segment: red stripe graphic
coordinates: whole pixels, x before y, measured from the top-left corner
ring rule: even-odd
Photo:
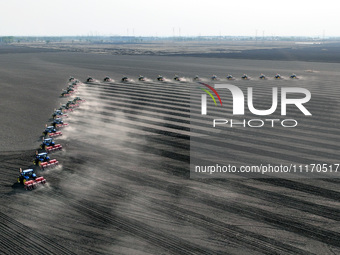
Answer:
[[[220,102],[220,103],[222,107],[222,102],[220,97],[216,90],[211,86],[207,84],[200,82],[198,83],[201,84],[212,90],[214,93],[218,98]]]

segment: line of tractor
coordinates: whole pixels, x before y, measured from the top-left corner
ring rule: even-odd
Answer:
[[[35,170],[39,167],[40,171],[50,168],[56,167],[59,165],[59,161],[57,159],[51,158],[51,154],[55,152],[63,150],[63,146],[55,141],[55,138],[62,136],[62,132],[61,129],[69,126],[69,124],[64,122],[65,118],[77,108],[86,101],[75,95],[77,92],[78,87],[82,85],[83,83],[73,77],[71,77],[68,82],[68,87],[61,93],[61,97],[73,97],[73,99],[66,102],[66,104],[62,104],[59,109],[55,109],[52,115],[51,121],[50,125],[46,125],[44,130],[42,133],[42,142],[40,146],[36,151],[33,161],[33,167],[24,170],[20,167],[19,174],[17,179],[18,183],[22,184],[26,190],[33,190],[41,184],[43,185],[46,184],[46,179],[42,176],[38,176]]]

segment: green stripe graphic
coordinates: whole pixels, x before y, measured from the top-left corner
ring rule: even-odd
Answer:
[[[200,89],[206,92],[206,93],[210,95],[210,96],[213,100],[215,104],[215,106],[216,104],[217,106],[216,101],[212,94],[207,90],[199,87]]]

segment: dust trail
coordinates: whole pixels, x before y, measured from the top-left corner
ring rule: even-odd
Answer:
[[[188,82],[192,82],[194,80],[192,78],[186,77],[179,77],[180,81],[178,81],[184,83]]]
[[[101,81],[100,84],[104,84],[109,85],[115,84],[117,82],[115,80],[111,79],[111,81]]]
[[[308,70],[303,70],[307,73],[319,73],[320,71],[310,69]]]
[[[145,82],[153,82],[153,80],[149,78],[146,78],[145,76]]]
[[[211,81],[211,79],[205,78],[199,78],[200,80],[198,81],[209,82]]]

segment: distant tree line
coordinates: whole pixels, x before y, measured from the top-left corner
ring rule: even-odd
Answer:
[[[0,44],[25,43],[58,43],[62,42],[69,43],[79,43],[102,44],[130,43],[146,43],[154,41],[298,41],[318,41],[322,40],[331,41],[336,41],[340,40],[340,37],[331,37],[327,38],[313,37],[272,36],[260,36],[256,37],[252,36],[181,36],[157,37],[149,36],[151,37],[135,36],[37,36],[0,36]]]
[[[3,36],[5,37],[0,37],[0,43],[6,44],[13,43],[14,41],[14,36]]]

